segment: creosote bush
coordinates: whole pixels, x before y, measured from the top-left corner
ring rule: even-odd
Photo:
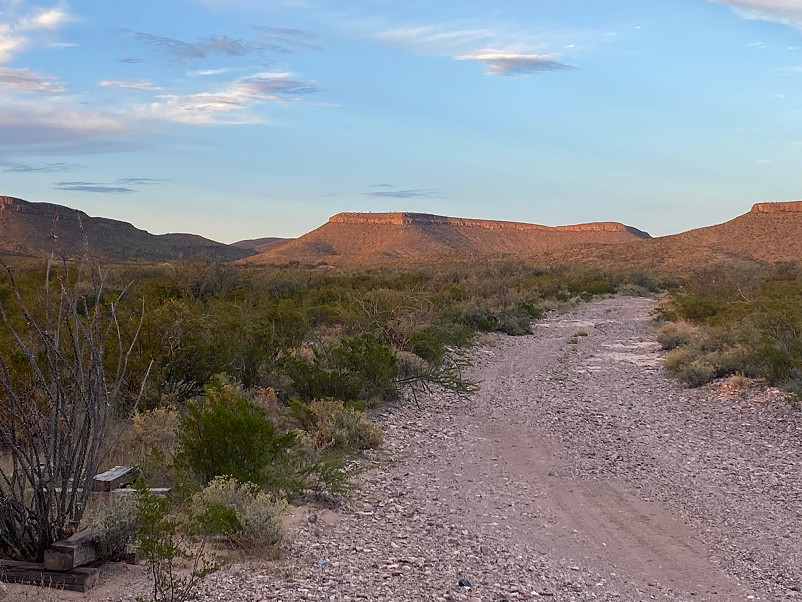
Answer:
[[[265,411],[229,385],[218,384],[207,387],[205,399],[188,405],[186,416],[182,417],[179,435],[180,448],[177,456],[200,480],[204,486],[217,476],[226,475],[243,482],[254,482],[267,489],[280,490],[286,486],[283,470],[289,450],[294,446],[295,433],[279,433],[275,426],[265,415]]]

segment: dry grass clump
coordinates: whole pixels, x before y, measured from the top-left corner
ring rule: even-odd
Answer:
[[[13,584],[4,584],[0,583],[0,598],[5,602],[58,602],[61,590],[49,587],[44,584],[40,586]],[[5,593],[3,593],[2,587],[5,587]]]
[[[109,457],[109,465],[136,465],[142,478],[151,487],[170,486],[172,479],[170,468],[171,462],[179,444],[177,432],[180,424],[180,415],[174,407],[169,406],[136,413],[130,422],[123,423],[123,429]]]
[[[277,557],[283,537],[282,518],[288,507],[287,502],[264,492],[254,483],[242,483],[231,477],[225,476],[217,476],[204,489],[193,496],[191,512],[205,534],[221,536],[226,542],[250,553],[263,557]]]
[[[673,322],[665,325],[658,330],[657,335],[657,339],[663,350],[672,350],[680,346],[689,344],[696,334],[699,329],[688,322]]]
[[[729,377],[728,384],[735,389],[741,389],[746,387],[750,385],[752,381],[741,373],[739,372]]]

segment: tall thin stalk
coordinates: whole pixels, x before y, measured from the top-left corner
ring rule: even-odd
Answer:
[[[55,541],[69,534],[80,522],[89,496],[93,477],[98,471],[111,434],[112,421],[125,385],[129,360],[142,325],[141,314],[132,334],[126,336],[120,322],[118,305],[126,290],[109,301],[104,298],[105,274],[98,268],[82,263],[73,274],[64,259],[56,270],[52,255],[47,266],[40,312],[25,299],[11,269],[1,262],[9,277],[11,292],[9,307],[0,306],[0,325],[5,328],[12,348],[0,350],[0,445],[9,452],[11,468],[0,466],[0,551],[17,559],[40,560],[45,550]]]

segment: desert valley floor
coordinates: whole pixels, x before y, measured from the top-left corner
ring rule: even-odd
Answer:
[[[385,430],[385,445],[365,460],[368,469],[360,477],[361,491],[340,511],[299,508],[284,559],[275,563],[238,563],[208,577],[201,590],[201,600],[355,600],[404,601],[459,600],[489,602],[521,600],[802,600],[802,412],[782,402],[781,392],[760,386],[737,390],[722,382],[692,391],[665,377],[651,319],[652,299],[621,297],[586,304],[573,314],[553,315],[535,324],[531,337],[498,337],[493,345],[474,349],[473,377],[482,382],[480,392],[468,400],[439,394],[386,407],[377,418]],[[132,599],[148,587],[143,568],[121,565],[108,570],[104,583],[88,594],[64,594],[70,598],[96,601]],[[458,587],[461,578],[470,582],[470,589]]]

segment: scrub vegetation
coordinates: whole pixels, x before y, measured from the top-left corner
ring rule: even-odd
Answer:
[[[657,339],[668,352],[665,366],[689,386],[698,386],[723,376],[736,376],[735,382],[750,378],[759,378],[793,393],[791,400],[798,400],[802,392],[802,279],[796,264],[780,263],[765,269],[740,269],[730,266],[720,266],[698,271],[663,302],[660,311],[661,317],[671,321],[660,329]]]
[[[629,276],[598,271],[540,270],[513,259],[402,270],[342,271],[296,265],[252,269],[195,258],[157,267],[119,266],[107,271],[71,265],[8,270],[0,283],[4,328],[0,329],[3,405],[0,414],[0,520],[4,521],[0,555],[37,561],[52,542],[89,523],[95,526],[101,551],[116,558],[133,542],[145,551],[155,579],[154,599],[181,598],[173,589],[194,586],[196,579],[174,580],[174,563],[191,561],[199,574],[213,566],[186,549],[200,541],[272,558],[281,541],[280,517],[289,504],[305,501],[335,504],[352,490],[353,455],[380,445],[383,432],[368,419],[371,408],[401,396],[415,403],[417,393],[437,386],[468,396],[478,385],[466,378],[467,350],[485,333],[525,334],[543,312],[567,310],[583,300],[624,290],[629,294],[658,291],[658,282],[643,273]],[[92,509],[89,498],[81,498],[64,513],[55,492],[87,490],[95,473],[111,465],[137,465],[141,476],[139,502]],[[53,452],[55,445],[79,434],[93,443],[91,460],[72,464]],[[160,501],[144,487],[171,487],[171,497]],[[101,421],[87,418],[86,408],[103,412]]]

